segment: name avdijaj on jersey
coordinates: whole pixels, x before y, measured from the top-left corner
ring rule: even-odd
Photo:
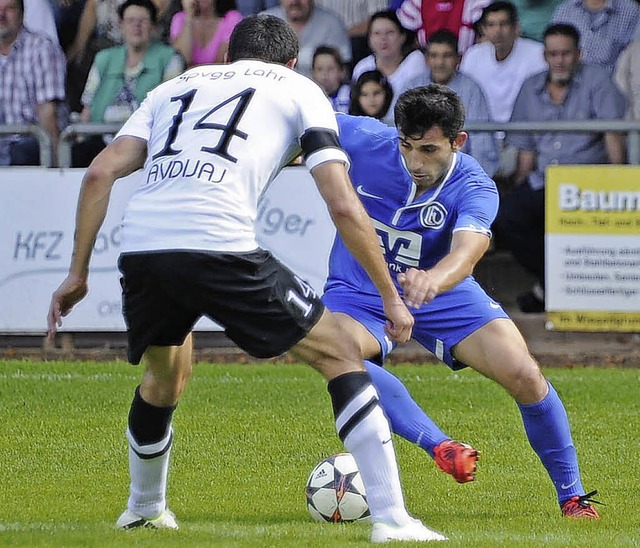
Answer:
[[[179,178],[195,178],[213,183],[222,183],[227,172],[227,169],[216,166],[212,163],[199,160],[188,159],[184,160],[173,159],[154,163],[149,170],[147,177],[146,184],[152,184],[170,179]]]
[[[287,75],[275,71],[271,69],[267,69],[255,67],[246,68],[242,71],[230,70],[216,70],[207,68],[195,69],[189,70],[178,77],[178,81],[189,81],[196,78],[202,78],[210,80],[230,80],[238,75],[247,76],[254,76],[268,78],[277,81],[281,81],[287,78]]]

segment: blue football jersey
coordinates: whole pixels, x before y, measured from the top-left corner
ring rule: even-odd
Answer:
[[[393,277],[409,268],[429,269],[449,253],[453,232],[461,230],[478,232],[491,236],[490,227],[497,213],[499,200],[496,184],[483,170],[477,161],[470,156],[460,152],[454,154],[453,163],[442,182],[415,198],[417,188],[406,168],[398,147],[397,129],[386,126],[375,119],[337,114],[340,141],[351,160],[350,175],[354,186],[375,227],[386,260]],[[339,283],[349,285],[367,293],[378,293],[367,274],[346,248],[340,237],[336,236],[330,257],[327,289]]]

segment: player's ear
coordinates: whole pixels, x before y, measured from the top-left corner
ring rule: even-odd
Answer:
[[[459,132],[453,142],[452,147],[454,151],[455,152],[456,152],[462,149],[467,141],[468,135],[466,132]]]
[[[295,69],[294,68],[297,63],[297,57],[294,57],[287,62],[286,61],[285,66],[291,69]]]

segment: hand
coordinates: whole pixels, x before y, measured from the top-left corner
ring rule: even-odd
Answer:
[[[387,318],[388,318],[385,330],[391,339],[396,342],[407,342],[411,337],[414,320],[414,318],[402,301],[398,299],[390,303],[384,302],[384,311]]]
[[[48,339],[53,340],[57,332],[57,328],[62,325],[62,317],[67,316],[75,305],[84,298],[88,290],[88,286],[86,280],[74,275],[69,274],[67,277],[53,294],[47,318],[48,330]]]
[[[410,268],[403,273],[398,274],[397,279],[403,289],[403,298],[406,305],[412,308],[418,308],[434,299],[440,293],[440,287],[430,271],[426,270],[419,270],[414,268]]]

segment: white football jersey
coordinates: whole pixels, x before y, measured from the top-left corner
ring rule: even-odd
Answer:
[[[284,66],[255,60],[241,60],[228,65],[209,65],[195,67],[152,90],[115,137],[134,136],[147,141],[148,153],[141,185],[133,195],[125,211],[123,222],[122,251],[187,250],[242,252],[257,249],[254,225],[260,195],[281,169],[302,151],[309,169],[327,161],[349,162],[337,142],[337,124],[331,105],[321,89],[309,79]]]

